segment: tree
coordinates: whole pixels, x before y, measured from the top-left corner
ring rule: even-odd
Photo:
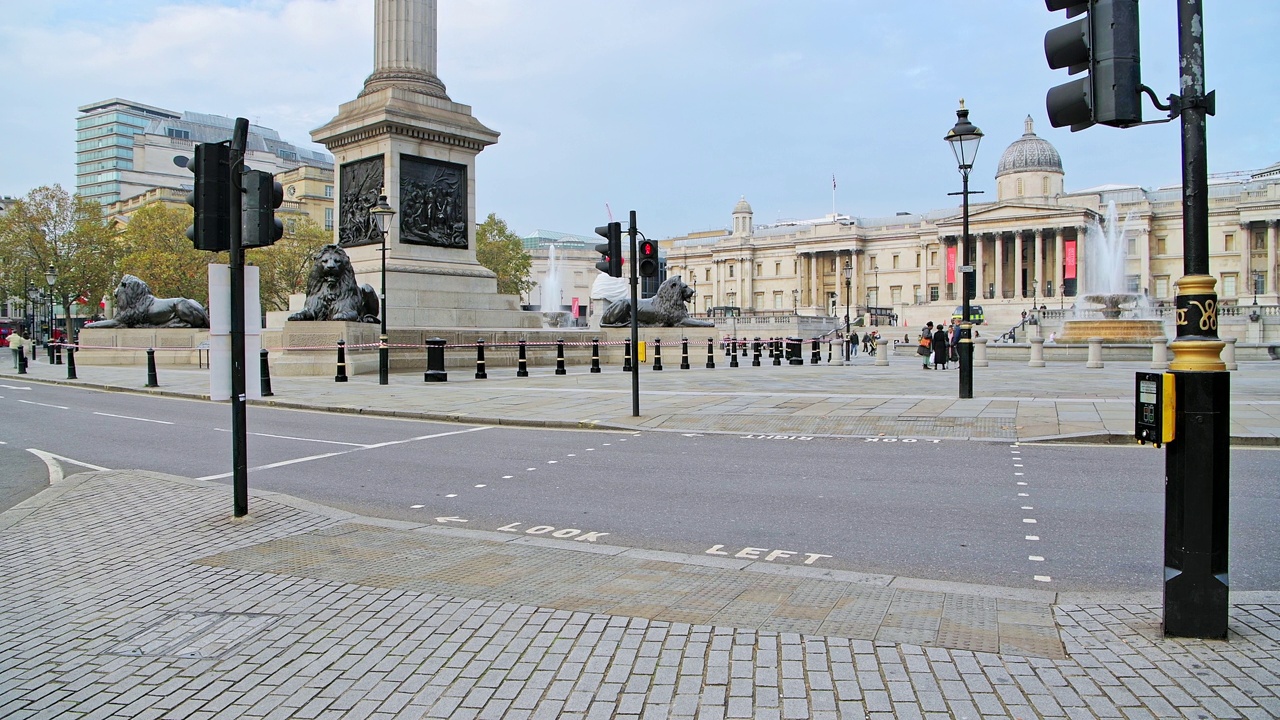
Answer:
[[[193,220],[189,210],[153,203],[140,208],[129,217],[120,236],[124,254],[117,266],[116,279],[125,274],[133,274],[146,282],[157,297],[179,297],[190,298],[208,306],[208,264],[228,261],[227,253],[212,253],[196,250],[184,232]]]
[[[497,274],[498,292],[519,296],[528,292],[534,285],[531,276],[532,258],[524,249],[520,238],[508,228],[507,224],[491,212],[482,224],[477,226],[477,260],[485,267]]]
[[[248,251],[246,261],[260,268],[260,295],[264,311],[280,311],[289,309],[289,298],[291,294],[305,292],[314,254],[320,248],[333,241],[333,232],[325,230],[309,217],[304,216],[286,221],[286,231],[283,237],[272,246]]]
[[[65,317],[71,317],[71,305],[83,297],[95,313],[99,300],[110,293],[116,281],[115,269],[122,250],[115,240],[115,231],[104,223],[100,205],[96,202],[73,196],[57,184],[36,188],[13,204],[0,218],[0,288],[9,297],[25,298],[27,282],[46,292],[45,273],[51,265],[58,275],[53,291]]]

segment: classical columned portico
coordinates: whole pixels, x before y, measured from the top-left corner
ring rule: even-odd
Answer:
[[[1076,289],[1075,293],[1077,297],[1086,289],[1084,281],[1087,270],[1085,260],[1086,250],[1084,246],[1086,231],[1085,226],[1076,226]]]
[[[1015,231],[1014,236],[1012,252],[1013,256],[1013,298],[1022,298],[1023,258],[1024,247],[1022,231]]]
[[[1064,253],[1065,249],[1063,229],[1055,229],[1054,248],[1055,253],[1054,258],[1054,283],[1055,293],[1060,295],[1065,295],[1064,270],[1065,262]]]
[[[1039,289],[1044,287],[1044,282],[1042,269],[1044,264],[1044,231],[1041,229],[1035,229],[1034,234],[1033,256],[1031,263],[1031,272],[1032,296],[1033,300],[1040,294]]]
[[[973,245],[975,253],[974,264],[974,274],[975,272],[974,284],[975,294],[979,297],[984,297],[986,288],[984,278],[983,265],[985,238],[985,234],[976,234]]]
[[[1268,221],[1267,226],[1267,266],[1265,284],[1267,292],[1272,293],[1280,292],[1280,284],[1276,282],[1277,268],[1277,242],[1280,237],[1280,221]]]

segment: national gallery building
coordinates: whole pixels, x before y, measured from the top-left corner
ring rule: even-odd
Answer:
[[[845,315],[887,325],[891,316],[912,327],[949,317],[960,299],[962,218],[960,208],[877,219],[832,215],[819,220],[755,225],[751,206],[743,198],[733,209],[730,228],[662,240],[668,275],[681,274],[695,291],[697,313],[717,308],[736,308],[743,314]],[[1172,304],[1175,281],[1182,276],[1182,199],[1180,186],[1148,190],[1135,186],[1108,185],[1066,194],[1062,161],[1055,147],[1035,134],[1030,116],[1023,136],[1004,150],[996,174],[996,202],[969,205],[977,298],[989,323],[1009,324],[1034,305],[1069,309],[1089,276],[1090,249],[1087,227],[1101,223],[1112,202],[1123,227],[1126,291],[1147,295],[1151,304]],[[1257,172],[1210,178],[1210,265],[1221,303],[1277,305],[1277,251],[1280,216],[1280,163]]]

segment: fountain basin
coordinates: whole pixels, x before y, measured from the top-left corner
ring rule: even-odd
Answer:
[[[1064,321],[1062,330],[1054,340],[1058,343],[1086,343],[1090,337],[1101,337],[1105,343],[1149,343],[1155,337],[1165,337],[1163,321],[1156,319],[1077,319]]]

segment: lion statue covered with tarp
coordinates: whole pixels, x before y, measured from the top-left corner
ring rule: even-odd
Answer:
[[[656,294],[651,298],[642,299],[638,301],[637,325],[647,327],[713,327],[715,323],[690,317],[685,303],[694,297],[694,291],[685,283],[679,274],[670,277],[660,285]],[[600,325],[604,327],[620,327],[629,326],[631,322],[631,303],[629,298],[611,303],[605,310],[601,317]]]
[[[205,308],[198,302],[185,298],[158,298],[154,296],[146,282],[135,276],[126,273],[122,278],[114,293],[115,314],[113,318],[85,324],[86,328],[208,328],[209,320]]]

